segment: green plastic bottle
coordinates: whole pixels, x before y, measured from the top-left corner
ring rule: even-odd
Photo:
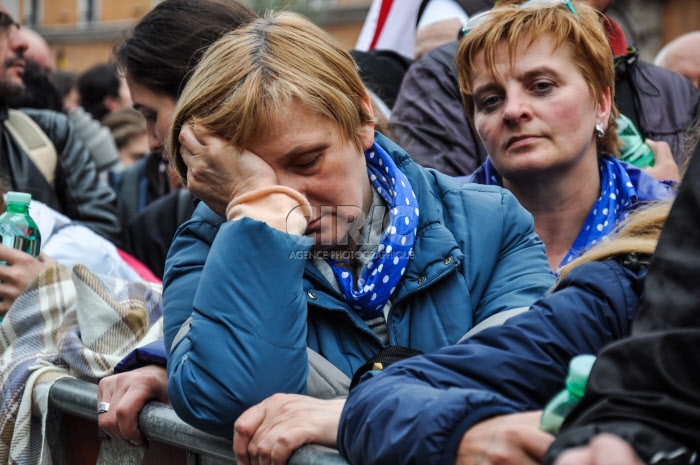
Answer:
[[[618,126],[617,132],[623,144],[619,152],[619,159],[642,169],[654,166],[654,156],[652,150],[645,142],[632,121],[623,115],[616,119]]]
[[[543,411],[540,421],[540,429],[555,435],[557,434],[566,417],[583,396],[589,374],[596,357],[592,355],[580,355],[573,358],[570,362],[568,375],[566,381],[566,388],[561,391],[557,394],[548,402]]]
[[[40,233],[36,223],[29,214],[29,205],[31,201],[31,194],[19,192],[8,192],[6,199],[7,208],[5,213],[0,216],[0,237],[3,245],[23,251],[35,257],[40,254],[41,238]],[[1,264],[6,265],[3,261]]]

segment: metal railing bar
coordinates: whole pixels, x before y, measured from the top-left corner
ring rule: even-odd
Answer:
[[[232,462],[236,459],[232,449],[232,441],[214,436],[190,426],[181,420],[169,405],[154,401],[146,405],[139,415],[139,427],[142,433],[148,439],[201,455]],[[49,391],[49,405],[65,413],[97,422],[97,385],[73,378],[63,378],[55,382]],[[288,465],[348,465],[335,449],[311,444],[300,448],[289,458]]]

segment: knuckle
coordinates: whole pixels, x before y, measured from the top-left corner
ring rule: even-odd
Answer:
[[[124,425],[128,425],[132,420],[135,424],[138,417],[138,413],[126,408],[121,406],[117,406],[115,410],[115,417],[118,423]]]
[[[511,460],[512,454],[508,448],[500,447],[496,447],[489,450],[486,455],[489,457],[488,463],[512,463]]]
[[[284,463],[288,460],[287,459],[290,454],[291,450],[287,450],[275,449],[271,454],[271,459],[272,463]]]
[[[270,404],[274,405],[285,404],[287,399],[287,395],[282,393],[275,393],[264,402]]]
[[[270,448],[266,448],[263,444],[262,444],[258,442],[254,443],[250,443],[248,447],[248,451],[249,455],[257,457],[265,455],[268,455],[270,451]]]
[[[234,434],[240,435],[243,438],[250,436],[250,425],[246,419],[241,417],[234,424]]]
[[[297,444],[297,440],[296,440],[295,436],[288,434],[285,432],[278,437],[276,442],[285,449],[296,448]]]

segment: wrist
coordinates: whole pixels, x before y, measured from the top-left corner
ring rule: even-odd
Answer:
[[[258,188],[235,197],[230,201],[226,210],[226,217],[230,222],[246,217],[262,221],[276,229],[297,235],[302,235],[306,228],[311,211],[311,207],[307,199],[299,192],[288,187],[277,185]]]

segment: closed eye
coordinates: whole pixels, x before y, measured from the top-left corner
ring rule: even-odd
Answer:
[[[157,120],[157,113],[150,110],[143,106],[139,105],[134,105],[134,108],[139,111],[144,118],[145,119],[150,122],[154,122],[154,124]]]
[[[301,170],[305,170],[313,168],[320,160],[321,156],[321,154],[317,154],[309,161],[304,163],[300,163],[296,164],[296,168]]]

